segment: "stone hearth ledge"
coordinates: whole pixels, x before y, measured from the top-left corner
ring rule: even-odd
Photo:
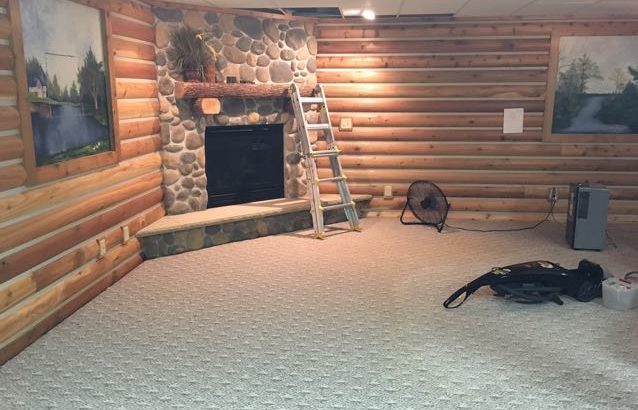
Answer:
[[[177,215],[167,215],[141,230],[135,235],[139,237],[145,237],[195,228],[260,218],[270,216],[310,210],[310,204],[308,198],[281,198],[276,199],[212,208],[206,210]],[[330,205],[339,203],[340,199],[339,195],[333,194],[325,194],[320,197],[325,204]],[[372,195],[351,195],[356,203],[371,201]]]
[[[310,204],[308,198],[283,198],[209,209],[186,214],[166,216],[136,234],[140,238],[145,259],[150,259],[187,252],[238,241],[312,228],[312,219],[309,212]],[[324,214],[325,225],[345,221],[345,213],[341,210],[331,210]],[[370,195],[353,195],[353,200],[357,203],[356,208],[359,215],[363,216],[371,197]],[[322,203],[335,204],[340,201],[339,195],[322,195]]]

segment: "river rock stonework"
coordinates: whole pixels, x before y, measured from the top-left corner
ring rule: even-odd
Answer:
[[[182,74],[167,57],[166,51],[170,44],[170,33],[183,25],[208,34],[211,39],[208,43],[216,50],[215,75],[217,82],[222,82],[230,76],[242,81],[261,83],[288,83],[293,82],[315,86],[316,76],[313,69],[316,65],[316,42],[313,23],[300,24],[295,22],[199,11],[180,11],[156,7],[155,11],[157,77],[160,108],[164,202],[168,214],[179,214],[207,209],[208,195],[206,190],[207,182],[205,171],[204,134],[206,126],[240,125],[280,123],[284,124],[284,176],[286,197],[294,198],[306,195],[305,163],[298,154],[301,150],[296,123],[289,103],[283,99],[221,98],[221,110],[219,114],[205,115],[193,112],[192,100],[179,100],[175,98],[175,81],[183,81]],[[308,115],[317,117],[316,109]]]

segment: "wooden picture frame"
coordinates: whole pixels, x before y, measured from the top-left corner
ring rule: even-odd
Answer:
[[[98,9],[102,24],[102,39],[104,50],[104,67],[106,82],[106,96],[109,113],[111,150],[38,167],[36,163],[36,156],[32,125],[30,111],[30,103],[28,97],[28,85],[23,36],[22,23],[19,0],[9,0],[9,11],[11,16],[12,32],[12,39],[15,56],[15,72],[18,91],[18,99],[17,103],[20,114],[20,129],[24,146],[24,164],[27,174],[27,185],[35,185],[59,179],[115,164],[119,161],[121,149],[119,134],[119,120],[115,92],[115,84],[112,39],[112,25],[110,15],[110,5],[108,1],[94,0],[69,0],[79,4]]]
[[[553,125],[555,98],[559,68],[560,58],[560,41],[562,37],[604,37],[637,36],[633,30],[629,32],[606,32],[603,34],[560,31],[552,33],[550,51],[550,57],[548,69],[547,89],[546,93],[545,104],[543,128],[543,141],[559,143],[561,142],[604,143],[611,143],[638,142],[638,133],[628,133],[624,134],[608,133],[576,133],[572,134],[562,133],[554,133],[552,129]]]

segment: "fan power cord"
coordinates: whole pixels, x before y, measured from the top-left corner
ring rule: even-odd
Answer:
[[[550,207],[545,217],[540,221],[530,226],[518,228],[502,229],[489,229],[485,230],[483,229],[479,229],[465,228],[451,225],[445,222],[445,226],[449,228],[460,230],[462,231],[487,233],[492,232],[512,232],[530,230],[535,229],[550,219],[550,217],[554,217],[554,210],[557,200],[552,200]]]

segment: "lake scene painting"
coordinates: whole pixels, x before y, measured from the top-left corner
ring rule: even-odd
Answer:
[[[37,165],[41,166],[79,157],[112,150],[107,79],[104,58],[102,11],[67,0],[20,0],[27,75],[28,95],[31,107],[31,118]]]
[[[560,134],[638,134],[638,36],[599,36],[597,37],[561,37],[559,49],[559,63],[555,93],[552,127],[552,132]]]

